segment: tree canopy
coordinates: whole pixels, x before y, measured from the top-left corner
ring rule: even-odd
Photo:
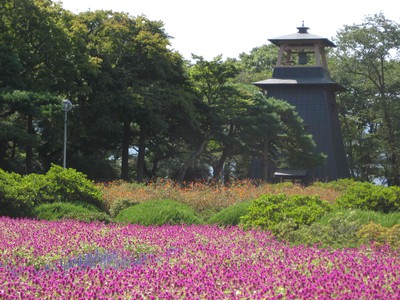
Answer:
[[[333,58],[333,64],[334,74],[348,90],[339,97],[340,116],[342,121],[344,138],[346,144],[351,170],[354,177],[361,180],[369,181],[379,178],[389,185],[400,185],[400,132],[399,111],[400,65],[399,61],[400,45],[400,25],[385,18],[383,14],[377,14],[372,16],[367,16],[361,24],[346,26],[338,32],[336,42],[338,46]]]
[[[285,166],[300,168],[311,168],[321,163],[323,156],[314,152],[314,143],[293,107],[281,100],[267,98],[251,83],[270,77],[277,60],[277,50],[274,45],[262,45],[234,59],[222,60],[222,55],[208,61],[196,54],[191,61],[185,61],[180,53],[170,48],[170,38],[161,21],[150,20],[144,16],[132,16],[126,13],[107,11],[89,11],[77,14],[65,10],[56,2],[48,0],[4,0],[0,8],[0,169],[21,173],[46,172],[53,163],[62,164],[63,114],[60,103],[64,99],[72,100],[73,108],[68,115],[68,166],[75,168],[96,180],[118,179],[143,181],[166,177],[181,181],[202,178],[228,181],[233,178],[247,178],[252,159],[258,159],[262,164],[262,178],[270,181],[274,168]],[[337,41],[338,49],[328,57],[333,77],[348,89],[338,99],[343,134],[353,177],[370,181],[378,177],[383,178],[389,185],[400,185],[399,104],[399,25],[379,14],[366,18],[364,23],[345,27],[338,32]]]

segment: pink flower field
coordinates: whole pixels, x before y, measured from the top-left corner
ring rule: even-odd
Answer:
[[[93,223],[89,224],[69,220],[53,222],[1,217],[0,222],[0,299],[400,299],[400,255],[388,248],[373,249],[369,248],[334,250],[311,247],[293,247],[275,240],[267,231],[245,231],[236,227],[224,229],[213,226],[175,226],[147,227],[134,225]]]

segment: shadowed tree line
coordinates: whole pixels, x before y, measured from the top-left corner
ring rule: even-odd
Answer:
[[[271,172],[276,166],[309,168],[321,163],[324,154],[313,154],[314,143],[303,127],[302,121],[291,106],[280,100],[266,98],[251,82],[269,77],[276,61],[277,52],[271,44],[255,48],[248,54],[242,53],[238,59],[222,60],[222,55],[208,61],[194,54],[191,61],[185,61],[179,53],[170,47],[170,36],[165,32],[162,22],[118,12],[104,11],[91,11],[75,14],[65,10],[55,2],[45,0],[5,1],[0,4],[0,134],[0,168],[24,174],[46,172],[52,163],[61,164],[63,153],[63,114],[60,103],[64,99],[70,99],[75,107],[68,114],[68,150],[67,164],[97,180],[125,179],[141,182],[167,176],[180,181],[202,178],[228,181],[232,179],[246,178],[251,160],[256,157],[262,162],[264,179],[269,181]],[[352,36],[344,34],[366,30],[361,26],[353,28],[346,28],[339,34],[338,51],[330,57],[335,76],[350,89],[340,99],[340,104],[344,135],[354,177],[366,180],[382,175],[396,185],[396,176],[388,174],[397,168],[397,120],[391,107],[396,99],[394,75],[397,69],[397,60],[382,56],[381,76],[390,70],[389,80],[379,92],[373,82],[368,83],[364,76],[344,72],[346,65],[363,66],[359,53],[345,53]],[[360,145],[365,142],[362,138],[372,128],[379,130],[379,134],[368,136],[371,143],[384,147],[378,140],[385,131],[387,152],[369,156],[377,164],[363,171]],[[371,124],[367,111],[378,113],[377,108],[382,112],[379,124]],[[355,104],[365,109],[365,120],[354,120],[362,116]],[[366,93],[370,96],[367,101],[376,104],[373,109],[364,102]],[[375,16],[370,22],[378,22],[384,16]],[[388,28],[395,34],[399,29],[395,28]],[[357,78],[364,78],[364,82],[357,82]],[[385,42],[381,47],[390,47]]]

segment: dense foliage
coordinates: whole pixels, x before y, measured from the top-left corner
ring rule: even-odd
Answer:
[[[362,182],[358,182],[351,186],[337,199],[336,203],[339,207],[350,208],[357,208],[367,210],[378,211],[386,213],[400,211],[400,187],[396,186],[387,187],[374,185],[374,184]]]
[[[82,202],[94,205],[99,208],[103,208],[104,204],[101,192],[85,175],[73,169],[64,169],[59,166],[53,165],[49,171],[45,174],[31,174],[24,176],[13,173],[4,172],[0,168],[0,215],[19,217],[32,216],[32,209],[37,205],[47,203],[63,202],[80,203]]]
[[[277,195],[265,195],[253,201],[250,206],[246,215],[241,218],[243,224],[247,227],[257,227],[275,231],[275,228],[281,224],[281,223],[290,222],[295,229],[302,225],[309,225],[315,221],[318,218],[331,209],[329,203],[323,201],[317,196],[308,196],[294,195],[290,196],[283,194],[279,194]]]
[[[106,11],[88,11],[76,15],[63,9],[58,3],[47,0],[31,0],[21,3],[8,0],[0,8],[0,44],[0,62],[3,72],[0,81],[0,168],[18,173],[47,172],[52,163],[60,164],[62,156],[63,114],[60,108],[61,99],[69,98],[74,107],[68,114],[68,165],[86,174],[92,179],[109,181],[118,178],[140,182],[161,177],[175,178],[179,181],[203,178],[227,181],[247,177],[251,160],[256,157],[262,161],[263,170],[272,170],[275,166],[304,167],[310,168],[322,163],[322,154],[314,153],[314,144],[310,135],[306,133],[301,119],[290,105],[277,99],[267,99],[249,80],[253,73],[245,75],[247,68],[260,74],[270,69],[275,60],[271,47],[255,49],[253,55],[242,55],[243,63],[230,59],[223,61],[220,56],[206,62],[201,56],[193,55],[193,62],[185,62],[181,55],[169,48],[169,37],[160,21],[152,21],[142,16],[133,17],[125,13]],[[263,172],[262,179],[270,180],[271,172]],[[259,67],[253,68],[257,59]]]
[[[247,228],[260,228],[271,231],[277,239],[287,241],[291,243],[311,245],[318,244],[324,247],[356,247],[373,241],[380,244],[387,243],[394,247],[398,247],[397,243],[393,242],[398,235],[397,227],[400,219],[400,211],[385,212],[375,209],[378,203],[392,203],[397,191],[396,187],[385,187],[345,180],[326,183],[319,183],[306,187],[290,183],[280,184],[263,184],[246,181],[238,181],[228,185],[212,185],[204,183],[193,183],[185,186],[169,181],[156,182],[148,185],[122,182],[95,185],[82,174],[74,170],[54,166],[46,175],[33,174],[24,176],[13,173],[1,172],[0,188],[1,214],[5,216],[18,217],[33,217],[46,220],[73,219],[88,222],[94,221],[109,222],[124,222],[147,225],[180,224],[213,224],[224,227],[229,226],[237,226]]]
[[[334,42],[337,46],[331,61],[331,70],[334,77],[346,88],[346,92],[340,94],[337,98],[345,145],[352,176],[358,180],[369,181],[378,178],[389,185],[400,185],[400,146],[399,116],[400,108],[399,101],[400,73],[399,54],[400,46],[400,24],[388,19],[381,13],[368,16],[359,24],[349,24],[339,30]]]

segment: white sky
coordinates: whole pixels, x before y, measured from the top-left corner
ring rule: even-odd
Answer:
[[[190,59],[192,53],[210,60],[221,53],[224,59],[229,58],[237,58],[240,53],[248,53],[254,48],[269,43],[268,39],[297,32],[296,27],[301,26],[303,19],[305,26],[310,27],[309,33],[332,39],[343,26],[361,23],[365,16],[382,12],[387,19],[400,23],[400,1],[394,0],[366,0],[362,1],[354,0],[333,0],[329,1],[317,0],[299,1],[287,0],[248,0],[244,1],[232,0],[202,0],[198,1],[188,0],[60,0],[64,8],[75,13],[90,10],[112,10],[116,12],[124,11],[133,16],[144,15],[150,20],[163,21],[165,30],[168,35],[172,36],[171,43],[172,48],[182,54],[186,59]]]

